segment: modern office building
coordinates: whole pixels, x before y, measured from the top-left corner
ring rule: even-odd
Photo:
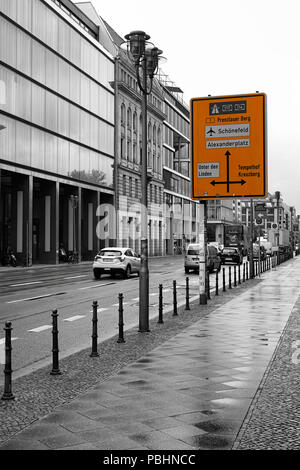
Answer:
[[[100,203],[114,204],[113,174],[114,160],[114,90],[111,85],[114,79],[114,56],[102,45],[107,32],[102,24],[95,24],[71,0],[0,0],[0,184],[1,188],[0,209],[0,249],[1,255],[11,246],[20,263],[57,263],[60,244],[70,251],[77,251],[80,259],[91,259],[98,248],[112,241],[105,213],[101,213]]]

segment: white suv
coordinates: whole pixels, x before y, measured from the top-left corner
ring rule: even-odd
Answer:
[[[94,259],[93,267],[93,271],[95,279],[100,279],[102,274],[109,274],[113,277],[117,274],[121,274],[124,278],[128,278],[131,273],[136,273],[139,275],[141,261],[139,256],[130,248],[109,247],[103,249],[98,253]]]

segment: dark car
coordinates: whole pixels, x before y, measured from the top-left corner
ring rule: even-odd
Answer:
[[[236,247],[224,247],[221,253],[220,252],[221,263],[224,264],[229,263],[233,263],[238,265],[242,264],[243,260],[243,256],[240,250]]]
[[[190,270],[194,270],[195,272],[199,272],[199,256],[200,244],[190,244],[188,247],[186,256],[184,261],[185,273],[188,274]],[[207,246],[207,271],[212,272],[215,270],[220,271],[221,267],[221,261],[218,252],[217,248],[213,246]]]

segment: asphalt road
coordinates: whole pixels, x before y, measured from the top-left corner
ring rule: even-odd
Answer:
[[[46,364],[51,364],[52,356],[52,324],[51,311],[57,308],[59,316],[59,341],[60,359],[78,350],[90,347],[92,328],[92,300],[98,300],[98,326],[99,342],[118,333],[118,293],[124,293],[124,316],[125,330],[138,325],[138,312],[139,278],[134,274],[127,280],[117,277],[113,279],[109,276],[103,276],[99,281],[93,278],[91,263],[82,263],[78,265],[66,265],[29,268],[10,268],[0,271],[0,325],[8,321],[12,322],[13,353],[12,357],[14,376],[23,375]],[[185,304],[185,277],[182,255],[175,257],[154,258],[149,260],[150,281],[150,319],[158,315],[158,284],[163,283],[164,311],[172,309],[173,293],[173,280],[177,280],[178,292],[178,305]],[[199,292],[197,274],[190,273],[190,297],[197,297]],[[0,329],[0,364],[4,364],[4,330]],[[211,288],[215,287],[215,274],[210,274]],[[221,289],[221,275],[218,282]],[[0,376],[0,384],[4,378]]]

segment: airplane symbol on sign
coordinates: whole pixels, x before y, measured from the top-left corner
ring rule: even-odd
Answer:
[[[213,134],[216,132],[212,129],[212,126],[209,131],[206,133],[209,134],[211,137],[212,135]]]

